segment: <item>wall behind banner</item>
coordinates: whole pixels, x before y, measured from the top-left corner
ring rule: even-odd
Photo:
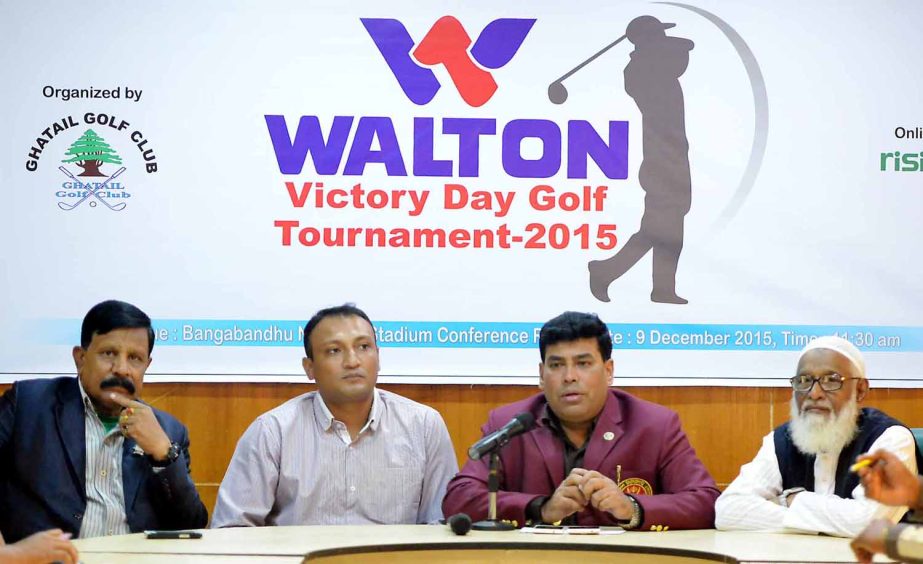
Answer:
[[[623,389],[642,398],[664,405],[678,412],[693,447],[720,486],[725,486],[737,475],[740,465],[754,457],[764,435],[787,419],[790,390],[778,388],[641,387]],[[190,430],[193,479],[209,511],[213,509],[218,488],[239,438],[257,416],[290,398],[313,389],[311,385],[242,383],[238,384],[145,384],[144,391],[146,401],[177,416]],[[436,408],[444,417],[460,463],[464,464],[466,448],[480,437],[480,425],[486,421],[488,411],[500,405],[521,399],[537,392],[537,388],[516,386],[423,385],[386,385],[381,387]],[[883,410],[911,427],[923,427],[923,413],[918,406],[923,397],[922,390],[874,388],[874,382],[867,404]],[[0,385],[0,394],[10,386]]]

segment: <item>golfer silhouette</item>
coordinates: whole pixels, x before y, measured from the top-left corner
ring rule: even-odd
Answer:
[[[624,73],[626,93],[634,99],[642,115],[643,157],[639,173],[639,182],[645,193],[644,211],[639,229],[616,254],[608,259],[588,262],[591,293],[600,301],[609,302],[608,287],[615,280],[624,274],[651,250],[652,252],[652,302],[684,304],[689,302],[676,294],[676,274],[679,257],[683,246],[684,218],[691,206],[691,182],[687,140],[685,130],[684,97],[678,78],[685,72],[694,43],[686,38],[667,36],[664,31],[675,26],[670,23],[664,23],[652,16],[645,15],[634,19],[627,25],[626,36],[635,47]]]

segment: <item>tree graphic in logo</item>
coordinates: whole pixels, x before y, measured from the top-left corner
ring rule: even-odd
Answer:
[[[107,176],[98,169],[104,163],[121,164],[122,160],[114,149],[92,130],[88,129],[85,133],[70,146],[65,155],[73,158],[61,161],[65,163],[75,163],[84,170],[77,176],[86,177],[102,177]]]

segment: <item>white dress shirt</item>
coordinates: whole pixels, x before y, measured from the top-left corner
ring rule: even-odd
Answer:
[[[720,530],[760,530],[771,532],[823,533],[843,537],[854,537],[874,519],[883,518],[897,523],[908,508],[887,506],[866,498],[861,483],[853,490],[851,500],[834,495],[836,470],[840,452],[818,454],[815,460],[814,469],[815,483],[813,492],[804,491],[796,495],[790,507],[784,507],[776,500],[782,492],[782,480],[776,455],[773,435],[772,431],[764,437],[761,448],[754,459],[741,467],[741,472],[716,501],[716,528]],[[900,426],[893,426],[886,429],[871,445],[870,452],[881,449],[893,452],[913,474],[917,474],[914,438],[909,430]]]
[[[444,422],[436,410],[389,392],[376,389],[369,419],[355,440],[351,439],[344,423],[335,420],[317,392],[303,394],[260,416],[241,437],[219,491],[211,527],[282,525],[345,524],[410,524],[434,522],[442,518],[441,503],[448,482],[458,470],[453,446]]]
[[[896,541],[893,551],[889,545],[887,555],[891,558],[898,559],[902,561],[917,562],[923,560],[923,527],[902,525],[902,528]],[[886,546],[888,545],[886,540]]]

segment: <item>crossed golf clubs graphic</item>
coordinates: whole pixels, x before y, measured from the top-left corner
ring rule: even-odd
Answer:
[[[86,194],[79,200],[73,204],[68,204],[64,202],[58,202],[58,207],[63,210],[70,211],[77,207],[92,196],[114,211],[120,211],[125,208],[127,204],[122,202],[112,205],[99,195],[98,192],[127,169],[121,166],[116,172],[109,177],[102,183],[92,189],[88,189]],[[58,168],[75,182],[80,183],[80,181],[68,170],[63,165]]]

